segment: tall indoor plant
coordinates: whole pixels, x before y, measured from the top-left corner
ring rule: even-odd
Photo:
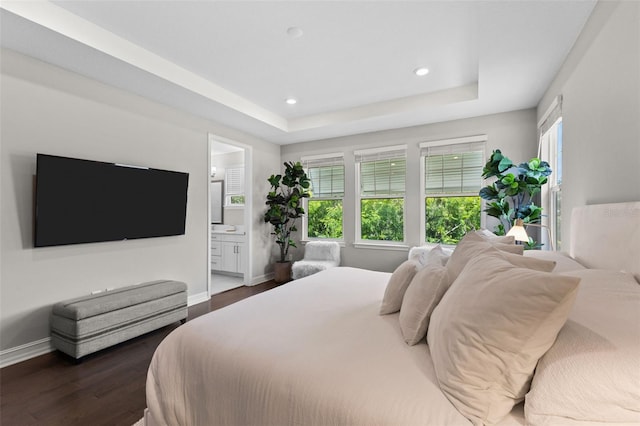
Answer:
[[[535,204],[535,197],[541,190],[542,185],[546,183],[552,171],[548,163],[537,158],[533,158],[516,166],[510,159],[502,154],[500,150],[495,150],[483,168],[482,178],[487,179],[495,177],[495,181],[481,189],[479,195],[488,202],[485,211],[489,216],[496,217],[500,222],[495,228],[496,234],[503,235],[510,229],[516,219],[522,219],[524,223],[538,223],[542,216],[542,207]],[[533,248],[538,245],[531,238],[527,248]]]
[[[273,234],[280,249],[280,259],[276,264],[276,282],[288,281],[291,266],[286,257],[290,247],[296,247],[295,243],[291,238],[291,233],[297,231],[296,224],[297,219],[303,216],[305,212],[302,205],[303,199],[309,197],[310,181],[300,162],[285,162],[284,174],[271,175],[268,180],[271,186],[266,203],[268,207],[264,215],[264,221],[270,223],[273,227]]]

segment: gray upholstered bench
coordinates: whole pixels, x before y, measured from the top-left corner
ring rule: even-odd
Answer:
[[[53,306],[51,325],[51,339],[55,348],[77,359],[86,355],[165,326],[178,321],[185,322],[187,317],[187,286],[184,282],[160,280],[120,288],[105,292],[73,299],[58,303]]]

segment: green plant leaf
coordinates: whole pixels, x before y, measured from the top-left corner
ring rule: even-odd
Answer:
[[[498,169],[501,173],[507,170],[513,166],[513,164],[510,159],[506,157],[502,157],[499,162],[498,165]]]
[[[501,222],[495,229],[504,231],[510,228],[515,218],[523,219],[527,223],[539,222],[542,216],[542,208],[534,204],[533,199],[541,191],[541,187],[548,182],[548,177],[553,172],[547,162],[537,158],[533,158],[514,167],[513,163],[499,150],[494,150],[484,167],[482,177],[486,179],[494,176],[498,179],[491,185],[486,186],[480,190],[480,196],[488,201],[494,201],[486,204],[485,212],[490,216],[498,218]],[[537,242],[531,241],[529,246],[536,247]]]
[[[493,200],[497,198],[498,198],[499,192],[495,187],[494,185],[490,185],[481,189],[479,193],[480,197],[486,200]]]

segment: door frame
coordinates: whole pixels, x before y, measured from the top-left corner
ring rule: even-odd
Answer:
[[[246,249],[242,251],[243,281],[244,285],[252,285],[252,261],[249,255],[252,251],[252,231],[253,203],[253,187],[252,183],[253,169],[253,165],[252,160],[253,156],[252,147],[248,145],[208,132],[207,155],[207,227],[208,231],[207,244],[207,288],[208,298],[212,296],[211,281],[211,235],[212,231],[211,216],[211,198],[210,183],[211,185],[212,150],[214,141],[234,146],[244,150],[245,203],[243,219],[245,232],[245,245]]]

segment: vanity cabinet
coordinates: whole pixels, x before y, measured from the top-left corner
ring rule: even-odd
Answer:
[[[236,234],[224,234],[212,233],[211,240],[211,267],[213,270],[236,273],[243,273],[243,252],[245,240],[245,236]]]

